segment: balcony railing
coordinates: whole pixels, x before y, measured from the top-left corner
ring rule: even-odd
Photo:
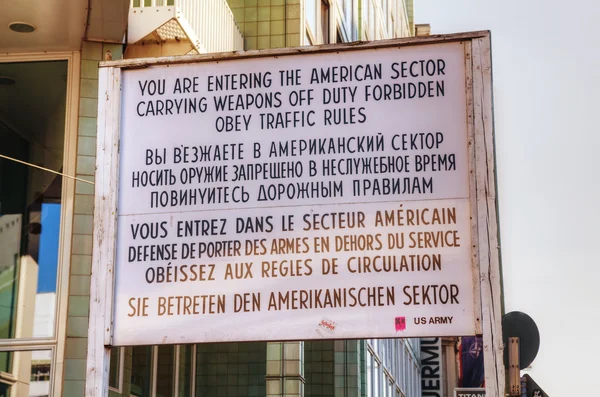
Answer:
[[[188,40],[197,53],[243,50],[243,37],[226,0],[131,0],[129,15],[128,40],[129,44],[152,41],[162,44],[171,42],[176,43]]]

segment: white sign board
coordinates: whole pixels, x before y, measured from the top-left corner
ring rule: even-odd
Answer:
[[[489,31],[373,42],[225,54],[104,62],[100,64],[95,206],[86,385],[86,396],[105,396],[108,391],[109,350],[111,346],[262,340],[266,341],[350,338],[425,337],[483,334],[486,382],[488,395],[499,395],[504,388],[500,315],[501,295],[494,159],[490,38]]]
[[[471,258],[471,225],[464,44],[458,42],[406,48],[382,48],[347,52],[170,65],[123,71],[122,83],[117,245],[114,302],[114,345],[331,338],[408,337],[475,334],[476,320],[473,268]]]

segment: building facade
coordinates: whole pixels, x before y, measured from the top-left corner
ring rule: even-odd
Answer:
[[[40,3],[28,0],[0,6],[0,171],[0,389],[1,397],[48,396],[80,397],[84,395],[91,273],[97,109],[98,105],[98,63],[102,60],[288,47],[411,36],[415,33],[412,0],[136,0],[51,0]],[[112,349],[110,379],[111,396],[202,396],[271,396],[420,397],[419,340],[321,341],[148,346]]]

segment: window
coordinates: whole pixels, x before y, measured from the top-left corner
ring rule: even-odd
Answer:
[[[162,345],[156,346],[132,347],[131,396],[140,397],[190,397],[195,396],[196,356],[197,349],[195,345]]]
[[[326,44],[330,43],[331,30],[330,13],[330,0],[305,0],[305,7],[306,33],[305,42],[306,45]]]
[[[36,363],[32,363],[31,368],[31,373],[30,382],[41,382],[50,380],[51,370],[51,363],[44,363],[40,364]]]
[[[374,367],[374,360],[373,356],[369,350],[367,348],[366,353],[367,357],[366,358],[366,366],[367,388],[367,396],[373,396],[373,391],[374,385],[373,387]]]
[[[376,39],[375,34],[376,30],[375,19],[375,9],[372,0],[368,0],[368,16],[369,14],[368,25],[369,38],[370,40],[374,40]]]
[[[321,30],[320,34],[322,43],[325,44],[330,44],[330,19],[329,4],[328,0],[321,0],[321,11],[320,15],[321,21]]]
[[[134,396],[145,397],[151,395],[152,375],[152,366],[153,362],[152,357],[153,356],[152,352],[153,348],[148,346],[132,347],[132,361],[131,384],[131,395]]]
[[[0,338],[6,339],[21,338],[54,338],[59,249],[62,207],[62,177],[58,175],[5,159],[0,159]],[[63,76],[67,74],[67,61],[43,61],[45,62],[0,63],[0,75],[7,75],[20,83],[3,88],[10,100],[0,102],[3,114],[0,118],[0,154],[57,171],[63,169],[67,85]],[[38,94],[40,89],[44,90],[43,97]]]
[[[158,346],[157,351],[156,390],[156,397],[169,397],[173,396],[174,380],[174,368],[176,368],[177,363],[175,363],[175,353],[174,346],[164,346]]]
[[[382,11],[384,30],[387,38],[391,38],[392,37],[391,28],[391,13],[390,0],[382,0],[381,7],[382,7]]]
[[[371,39],[372,37],[369,30],[370,24],[370,18],[372,14],[371,5],[371,0],[366,0],[362,2],[363,12],[363,33],[367,39]]]
[[[316,38],[317,34],[317,9],[316,0],[305,0],[305,17],[307,25],[314,37]]]
[[[49,396],[51,392],[50,390],[52,367],[52,360],[53,352],[50,350],[20,351],[5,352],[4,358],[9,364],[9,371],[0,374],[0,397],[19,396]]]
[[[365,341],[366,345],[365,351],[366,357],[367,397],[420,397],[419,368],[413,348],[419,345],[419,339],[370,339]]]
[[[304,40],[305,40],[304,44],[307,45],[311,45],[315,44],[315,40],[312,39],[310,34],[308,28],[305,33],[305,37]]]
[[[61,389],[61,382],[52,382],[54,367],[54,353],[57,347],[63,347],[66,330],[67,286],[71,239],[63,235],[64,226],[72,222],[72,208],[64,203],[72,203],[75,183],[59,175],[11,160],[13,159],[70,175],[75,174],[75,163],[65,160],[74,158],[77,117],[67,118],[77,104],[78,85],[74,78],[79,65],[78,54],[64,53],[25,55],[5,55],[0,61],[0,75],[11,77],[16,84],[0,85],[0,154],[10,158],[0,158],[0,396],[28,395],[47,396]],[[21,339],[18,346],[27,351],[14,351],[14,339]],[[62,380],[62,366],[58,366],[55,377]]]
[[[354,7],[354,0],[337,0],[337,7],[339,11],[339,19],[337,19],[339,22],[337,28],[337,42],[348,42],[358,40],[357,31],[357,25],[354,21],[354,15],[353,17]]]
[[[403,377],[403,388],[405,392],[405,393],[409,393],[408,389],[410,384],[409,371],[410,373],[410,366],[412,359],[409,352],[407,348],[405,346],[404,351],[403,372],[404,376]]]
[[[414,386],[415,388],[415,396],[417,396],[420,394],[419,391],[419,366],[418,368],[416,361],[413,373],[415,376]]]
[[[378,362],[375,360],[373,368],[374,368],[373,373],[374,371],[374,383],[373,381],[374,386],[373,393],[372,397],[376,397],[380,396],[381,382],[381,368]]]
[[[114,391],[121,392],[122,384],[122,379],[124,355],[125,348],[112,348],[110,356],[109,381],[109,388]]]
[[[178,380],[179,378],[177,397],[186,397],[192,395],[192,381],[195,365],[195,361],[193,355],[193,346],[187,345],[183,345],[179,347]]]

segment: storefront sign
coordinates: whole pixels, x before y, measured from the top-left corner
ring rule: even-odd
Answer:
[[[486,392],[485,388],[456,388],[455,391],[454,397],[484,397],[486,396]]]
[[[441,338],[421,338],[420,343],[421,378],[421,383],[422,397],[443,397],[443,375],[444,373],[442,365],[442,347]]]

